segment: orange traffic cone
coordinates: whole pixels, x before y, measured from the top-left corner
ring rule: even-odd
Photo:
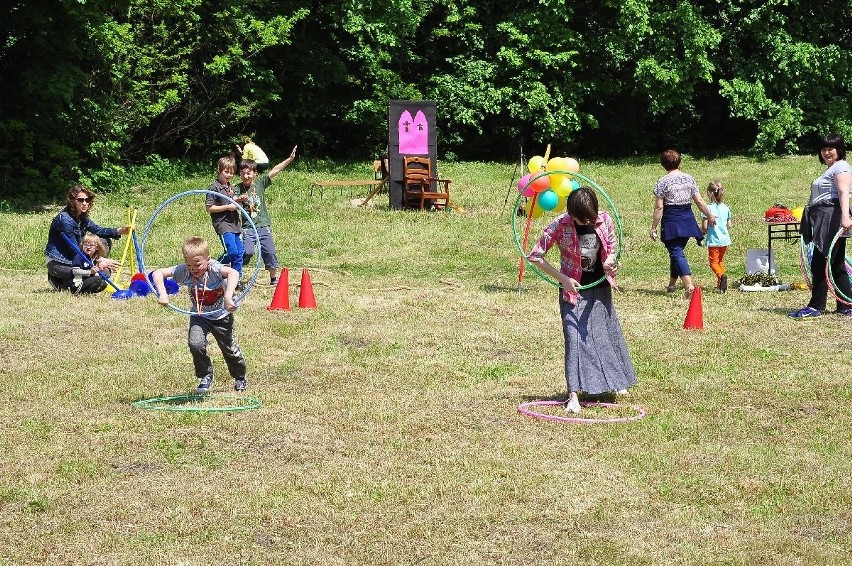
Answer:
[[[316,308],[316,304],[311,281],[308,269],[304,268],[302,275],[300,289],[299,300],[298,304],[299,308]]]
[[[269,310],[290,310],[289,291],[289,277],[288,270],[285,266],[280,274],[271,303],[267,308]]]
[[[696,286],[693,292],[688,310],[683,326],[684,329],[695,330],[703,330],[703,314],[701,298],[701,288]]]

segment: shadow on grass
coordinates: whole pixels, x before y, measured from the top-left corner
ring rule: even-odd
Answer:
[[[491,283],[482,285],[481,289],[485,292],[494,293],[515,293],[519,294],[525,291],[523,286],[514,285],[510,285],[502,283]]]
[[[664,296],[683,297],[683,290],[679,287],[677,291],[669,292],[664,288],[660,289],[634,288],[624,289],[623,292],[633,294],[648,296]]]
[[[580,401],[585,402],[617,403],[619,398],[614,392],[606,392],[599,394],[586,394],[582,393],[578,395]],[[563,394],[558,395],[543,396],[523,395],[521,398],[523,403],[535,401],[554,401],[567,402],[567,396]]]
[[[768,313],[775,314],[781,316],[795,322],[799,320],[789,318],[789,313],[799,310],[799,308],[765,307],[761,307],[755,310]],[[835,314],[830,311],[827,313],[823,313],[823,317],[827,314]]]
[[[60,293],[64,291],[57,291],[51,288],[47,287],[46,288],[42,288],[34,289],[30,292],[41,295],[42,294],[49,294]],[[70,295],[70,291],[68,294]]]
[[[160,405],[179,406],[200,403],[211,397],[209,394],[200,394],[191,389],[184,392],[175,394],[162,394],[150,397],[145,397],[125,398],[124,401],[134,405],[138,404],[153,403]]]

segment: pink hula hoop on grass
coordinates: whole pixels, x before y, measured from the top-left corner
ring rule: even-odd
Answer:
[[[518,412],[527,416],[539,419],[561,422],[579,424],[605,424],[629,422],[640,420],[646,416],[646,412],[641,406],[635,405],[629,405],[629,407],[638,413],[631,416],[606,419],[571,417],[539,413],[529,408],[539,406],[565,405],[565,401],[532,401],[523,403],[518,406]],[[597,407],[614,408],[624,406],[614,403],[590,402],[580,402],[581,406],[586,407]]]

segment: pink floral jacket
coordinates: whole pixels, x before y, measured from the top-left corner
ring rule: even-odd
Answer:
[[[565,212],[543,229],[543,234],[530,252],[529,257],[543,258],[553,245],[557,244],[560,250],[561,273],[579,281],[582,275],[580,245],[572,215]],[[610,215],[604,211],[599,211],[595,224],[595,231],[602,244],[601,260],[605,262],[610,255],[616,252],[616,244],[615,225]],[[564,299],[572,304],[576,304],[578,294],[564,290]],[[618,289],[613,279],[607,274],[607,279],[614,289]]]

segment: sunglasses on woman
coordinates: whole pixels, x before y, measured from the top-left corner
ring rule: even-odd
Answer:
[[[78,197],[75,199],[77,202],[84,203],[91,203],[91,198],[85,197]]]

